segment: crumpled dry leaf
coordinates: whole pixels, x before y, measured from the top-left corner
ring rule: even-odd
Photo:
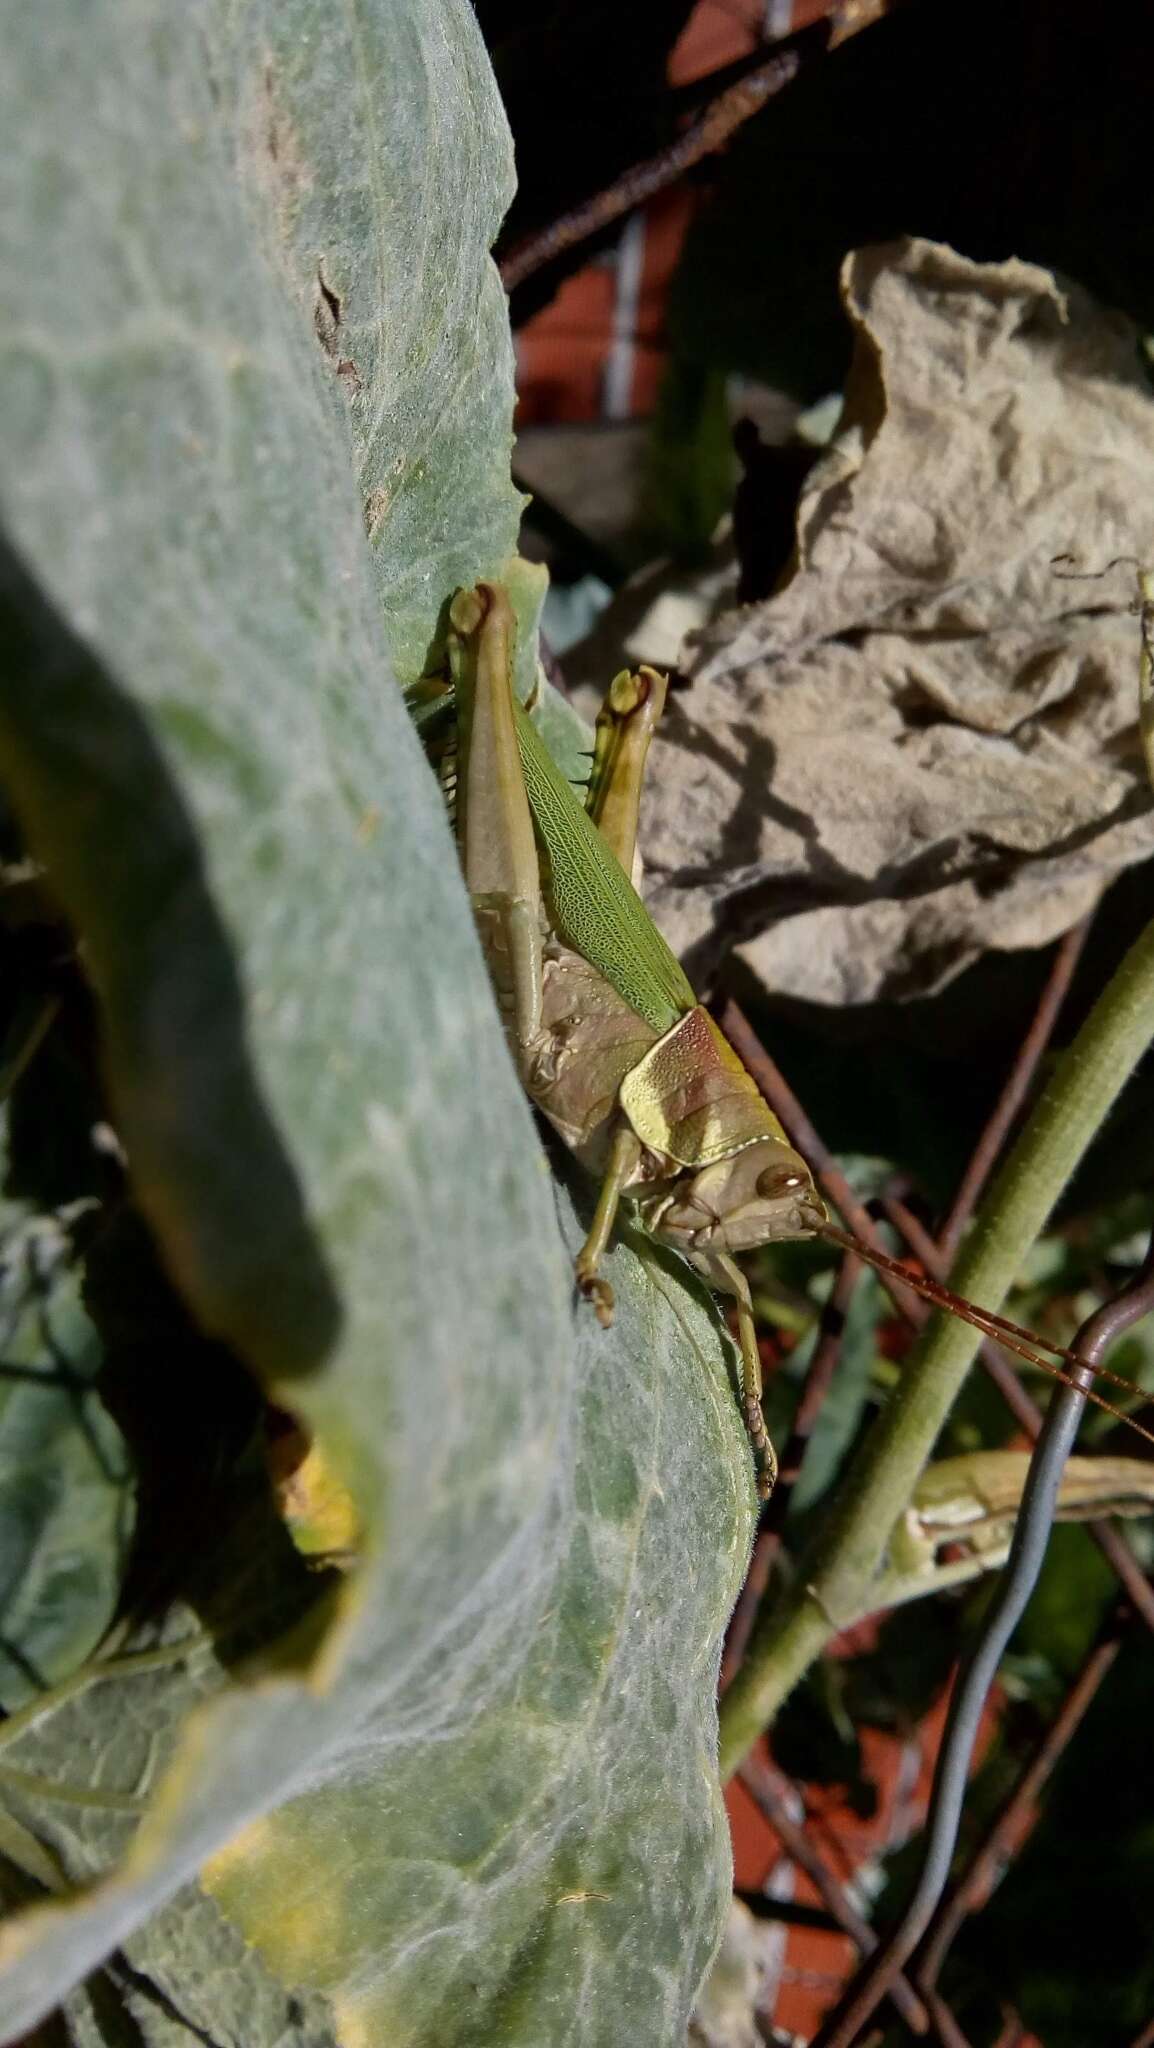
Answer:
[[[854,252],[843,267],[843,294],[859,338],[842,427],[805,488],[798,510],[798,569],[768,603],[724,614],[696,636],[686,663],[695,685],[676,699],[654,750],[644,828],[648,894],[655,915],[699,983],[707,983],[734,944],[770,987],[831,1004],[922,994],[943,986],[983,950],[1041,946],[1086,913],[1118,870],[1154,853],[1154,811],[1137,735],[1139,640],[1133,567],[1118,563],[1099,581],[1071,581],[1055,557],[1091,572],[1124,554],[1150,562],[1154,548],[1154,413],[1132,325],[1028,263],[977,264],[923,240]]]
[[[784,1944],[784,1928],[776,1921],[758,1920],[741,1900],[733,1898],[720,1948],[699,1992],[688,2029],[688,2048],[759,2048],[765,2037],[756,2016],[771,2006]]]
[[[913,1499],[894,1532],[888,1574],[875,1587],[871,1607],[894,1606],[963,1584],[1006,1564],[1032,1454],[1028,1451],[1000,1450],[968,1453],[930,1463],[919,1480]],[[1154,1504],[1154,1470],[1145,1459],[1076,1454],[1066,1461],[1054,1518],[1064,1523],[1097,1520],[1106,1516],[1148,1517]]]
[[[931,1464],[922,1475],[906,1517],[906,1535],[932,1554],[939,1546],[965,1543],[976,1551],[1005,1547],[1017,1516],[1032,1454],[1024,1449],[967,1453]],[[1110,1516],[1148,1516],[1154,1501],[1154,1470],[1145,1458],[1075,1455],[1065,1461],[1056,1510],[1057,1519],[1075,1521]]]

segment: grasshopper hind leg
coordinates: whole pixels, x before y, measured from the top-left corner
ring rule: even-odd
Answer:
[[[736,1296],[740,1350],[742,1365],[741,1408],[754,1459],[758,1495],[761,1502],[768,1500],[777,1478],[778,1467],[776,1455],[766,1427],[762,1407],[763,1381],[750,1290],[744,1274],[731,1257],[718,1257],[717,1265],[724,1278],[725,1287]]]

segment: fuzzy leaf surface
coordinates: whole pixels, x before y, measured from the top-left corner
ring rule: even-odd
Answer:
[[[447,2039],[510,2043],[676,2040],[721,1923],[729,1859],[716,1773],[713,1689],[719,1639],[747,1551],[753,1490],[717,1312],[669,1261],[622,1245],[610,1264],[621,1313],[609,1335],[573,1306],[569,1261],[582,1229],[565,1189],[555,1192],[506,1054],[443,814],[393,678],[416,673],[453,586],[496,571],[509,551],[517,502],[507,479],[512,354],[487,250],[509,193],[509,146],[472,16],[462,0],[367,0],[337,16],[314,0],[170,10],[154,0],[51,0],[10,37],[3,82],[8,188],[0,212],[0,472],[9,550],[0,575],[0,778],[77,931],[102,1012],[106,1070],[137,1193],[183,1301],[309,1429],[352,1498],[361,1531],[358,1565],[307,1638],[265,1646],[242,1679],[210,1637],[158,1668],[123,1667],[61,1699],[8,1747],[8,1766],[43,1781],[4,1800],[82,1890],[11,1917],[0,1947],[0,2030],[12,2040],[120,1944],[131,1951],[200,1866],[281,1981],[328,1994],[337,2041],[433,2047]],[[223,1979],[171,1933],[147,1969],[188,2024],[256,2048],[284,2022],[220,2009]]]

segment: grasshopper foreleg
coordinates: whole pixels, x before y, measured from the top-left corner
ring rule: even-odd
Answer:
[[[621,1196],[640,1160],[641,1145],[632,1129],[623,1123],[618,1128],[613,1139],[608,1162],[589,1233],[575,1260],[577,1284],[583,1294],[592,1301],[602,1327],[608,1327],[613,1319],[614,1299],[611,1284],[598,1275],[598,1265],[608,1246]]]

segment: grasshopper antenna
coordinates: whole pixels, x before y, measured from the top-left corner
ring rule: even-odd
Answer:
[[[1076,1349],[1053,1344],[1034,1332],[961,1296],[940,1282],[916,1272],[897,1259],[889,1257],[861,1239],[831,1223],[823,1224],[815,1234],[860,1257],[864,1262],[892,1276],[936,1306],[956,1315],[1046,1374],[1069,1386],[1071,1375],[1039,1353],[1045,1351],[1066,1362],[1081,1378],[1089,1361]],[[1137,1422],[1120,1407],[1097,1394],[1088,1385],[1083,1388],[1087,1400],[1154,1444],[1154,1433]],[[1094,1366],[1094,1373],[1133,1394],[1133,1382],[1104,1366]]]

